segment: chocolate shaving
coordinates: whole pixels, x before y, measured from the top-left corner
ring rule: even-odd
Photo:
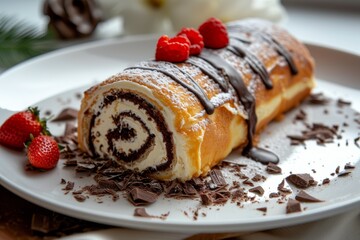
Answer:
[[[295,199],[301,202],[323,202],[323,201],[316,198],[312,196],[305,192],[306,191],[301,190],[296,196]]]
[[[273,192],[269,194],[269,198],[276,198],[280,196],[279,193]]]
[[[285,182],[283,179],[280,184],[279,184],[277,189],[281,192],[284,193],[288,194],[291,193],[292,193],[291,189],[286,188],[285,186]]]
[[[308,188],[308,187],[316,185],[317,183],[310,174],[304,173],[306,174],[292,174],[287,177],[286,180],[295,185],[296,187],[301,188]]]
[[[289,199],[287,203],[286,210],[287,215],[288,214],[297,212],[301,212],[302,211],[300,202],[294,199],[290,198]]]
[[[340,98],[337,100],[337,106],[341,107],[346,106],[350,106],[351,104],[351,102],[349,101],[344,100]]]
[[[156,201],[158,197],[158,195],[152,192],[136,187],[132,189],[129,194],[129,200],[136,206],[147,205]]]
[[[214,169],[210,171],[210,176],[213,182],[216,186],[222,186],[226,185],[226,182],[223,176],[221,171],[217,169]]]
[[[78,110],[71,108],[65,108],[53,119],[52,120],[53,122],[60,121],[74,120],[76,119],[78,114]]]
[[[76,200],[80,202],[83,202],[87,199],[86,198],[84,195],[80,194],[76,194],[72,196],[76,199]]]
[[[68,181],[67,184],[62,190],[70,191],[71,190],[74,188],[74,182]]]
[[[145,208],[141,207],[142,208],[135,208],[134,211],[134,216],[138,217],[155,218],[159,218],[163,220],[167,218],[170,213],[170,212],[163,214],[162,214],[159,216],[157,216],[151,215],[147,213]]]
[[[269,163],[266,168],[266,171],[270,174],[281,174],[282,170],[280,167],[275,164],[271,163]]]
[[[257,186],[253,188],[251,188],[250,187],[249,192],[252,192],[260,196],[262,196],[264,194],[264,190],[261,186]]]
[[[147,213],[145,208],[141,207],[142,208],[135,208],[134,211],[134,216],[143,217],[153,217]]]
[[[330,179],[329,178],[325,178],[324,180],[323,178],[322,184],[329,184],[330,183]]]
[[[307,125],[307,130],[302,131],[302,135],[287,135],[287,137],[291,140],[291,144],[293,145],[302,144],[306,141],[309,140],[316,140],[317,144],[319,145],[323,145],[327,143],[331,143],[334,142],[335,137],[339,138],[340,136],[337,134],[338,128],[337,124],[330,127],[320,123],[315,123],[312,125]]]
[[[337,176],[339,177],[343,177],[348,175],[352,172],[348,170],[344,170],[340,172],[339,172]]]
[[[330,99],[326,97],[325,96],[323,93],[315,93],[317,94],[312,94],[308,97],[308,101],[310,104],[317,105],[327,105],[325,104],[329,103]]]
[[[344,167],[344,169],[355,169],[355,165],[354,165],[350,163],[346,163]]]
[[[256,210],[266,213],[267,211],[267,207],[259,207],[261,208],[256,208]]]

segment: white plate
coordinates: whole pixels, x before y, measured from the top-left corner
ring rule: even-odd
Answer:
[[[324,118],[322,107],[301,106],[307,111],[310,122],[336,123],[344,120],[345,115],[349,116],[348,127],[344,128],[343,138],[325,147],[320,147],[310,142],[305,150],[302,146],[290,147],[286,135],[287,131],[298,132],[302,124],[293,125],[292,121],[297,110],[290,112],[282,122],[272,124],[262,133],[261,144],[270,146],[281,158],[280,166],[285,174],[268,176],[267,180],[261,184],[266,192],[263,197],[256,197],[259,203],[244,203],[242,208],[230,203],[223,206],[200,209],[198,220],[193,220],[193,213],[199,206],[199,201],[187,200],[162,199],[146,208],[150,214],[157,215],[170,212],[166,220],[133,217],[134,206],[122,199],[115,202],[105,197],[102,204],[97,203],[96,198],[91,198],[82,203],[77,202],[70,194],[65,195],[59,180],[63,178],[70,181],[76,181],[75,189],[91,182],[91,178],[77,178],[72,170],[64,169],[60,163],[55,170],[42,173],[27,172],[23,170],[26,161],[24,153],[20,153],[0,147],[1,166],[0,171],[0,183],[16,194],[34,203],[61,213],[79,218],[112,225],[154,230],[182,232],[225,232],[261,230],[307,222],[340,213],[360,206],[360,167],[359,162],[360,150],[351,142],[360,132],[359,127],[351,118],[360,108],[360,84],[358,80],[360,61],[358,56],[312,45],[308,45],[317,62],[317,76],[319,80],[317,91],[321,91],[334,98],[342,98],[352,101],[351,107],[344,107],[344,114],[338,114],[335,107],[329,107],[330,117]],[[0,106],[12,109],[22,109],[35,103],[44,111],[51,110],[55,115],[62,109],[69,106],[79,108],[79,101],[76,94],[86,88],[80,86],[97,82],[133,63],[153,56],[155,40],[153,37],[135,37],[122,40],[113,40],[97,42],[74,47],[50,53],[14,67],[0,76]],[[309,172],[320,182],[327,176],[332,182],[328,185],[314,187],[307,190],[310,194],[327,201],[321,203],[301,204],[306,210],[300,213],[285,214],[285,204],[278,204],[275,199],[268,200],[268,194],[276,190],[278,183],[291,172],[300,173]],[[330,175],[337,166],[343,167],[347,162],[351,162],[357,166],[348,177],[339,178]],[[248,171],[262,168],[258,163],[241,159],[249,164]],[[63,128],[62,124],[51,124],[52,131],[59,135]],[[255,209],[259,207],[268,207],[267,215]],[[0,123],[5,117],[5,111],[0,110]],[[240,157],[235,153],[228,157],[232,159]],[[54,96],[52,95],[67,90],[67,91]],[[344,145],[347,138],[349,145]],[[316,169],[316,173],[312,173],[312,169]],[[184,215],[185,210],[189,216]],[[298,191],[294,188],[294,194]]]

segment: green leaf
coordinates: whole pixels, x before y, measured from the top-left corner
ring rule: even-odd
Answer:
[[[49,51],[55,49],[55,44],[50,40],[55,39],[53,34],[48,31],[43,35],[36,27],[30,25],[24,21],[20,21],[15,19],[11,17],[4,16],[0,16],[0,68],[7,68],[27,59]]]

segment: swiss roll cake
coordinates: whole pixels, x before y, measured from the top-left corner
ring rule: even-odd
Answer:
[[[279,26],[262,20],[251,19],[226,24],[230,43],[225,47],[217,49],[204,48],[199,55],[190,56],[187,60],[175,63],[167,61],[145,60],[125,69],[85,91],[78,117],[78,132],[79,148],[93,157],[115,161],[125,168],[147,174],[157,179],[166,180],[178,179],[184,181],[206,174],[235,148],[242,149],[243,154],[262,162],[279,160],[271,158],[272,154],[256,147],[254,136],[264,129],[269,122],[285,112],[295,107],[309,94],[314,86],[314,62],[309,52],[304,45]]]

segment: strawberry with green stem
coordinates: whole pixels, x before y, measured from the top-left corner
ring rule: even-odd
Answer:
[[[30,107],[25,111],[19,112],[12,115],[1,125],[0,130],[0,144],[4,145],[11,148],[18,149],[23,149],[25,142],[29,140],[31,134],[35,137],[41,134],[47,135],[51,135],[47,128],[46,123],[46,119],[40,119],[39,114],[41,113],[37,107]]]

